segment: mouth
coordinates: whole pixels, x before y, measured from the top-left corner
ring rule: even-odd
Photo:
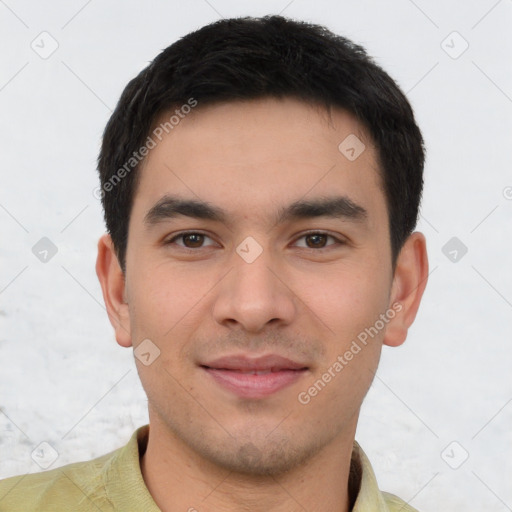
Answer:
[[[309,370],[308,366],[283,357],[271,354],[263,357],[255,358],[250,358],[245,355],[240,355],[224,357],[200,366],[210,377],[214,383],[226,390],[242,398],[262,398],[267,397],[293,384],[303,377]]]

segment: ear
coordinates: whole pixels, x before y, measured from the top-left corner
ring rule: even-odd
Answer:
[[[425,236],[419,232],[414,232],[408,237],[401,250],[397,260],[391,291],[389,308],[397,313],[387,325],[383,343],[389,346],[399,346],[404,342],[407,336],[408,329],[415,319],[428,279],[428,261]]]
[[[111,237],[107,233],[99,239],[96,266],[96,272],[102,288],[103,296],[109,319],[115,331],[115,334],[118,344],[124,347],[128,347],[132,345],[128,304],[125,300],[125,277],[120,267]]]

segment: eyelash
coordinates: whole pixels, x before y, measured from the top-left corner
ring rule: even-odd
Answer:
[[[329,246],[320,248],[302,247],[302,249],[317,252],[322,252],[328,250],[333,245],[337,246],[346,245],[345,241],[338,238],[328,232],[322,231],[311,231],[302,234],[297,240],[308,236],[315,235],[322,235],[332,239],[336,241],[336,243]],[[199,231],[185,231],[175,235],[170,239],[164,242],[164,245],[169,245],[173,244],[176,240],[184,237],[190,235],[201,235],[211,239],[207,234]],[[191,248],[186,247],[182,246],[179,246],[181,250],[191,253],[197,252],[199,250],[205,247]]]

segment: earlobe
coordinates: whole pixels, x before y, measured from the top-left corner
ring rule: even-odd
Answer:
[[[96,265],[96,272],[102,288],[103,296],[109,319],[114,329],[117,342],[120,346],[128,347],[132,345],[130,329],[129,312],[126,296],[125,277],[119,264],[112,240],[109,234],[105,234],[99,239],[98,246],[98,251]]]
[[[399,254],[394,274],[389,307],[397,311],[396,315],[388,324],[383,342],[387,346],[399,346],[404,342],[407,336],[408,329],[415,319],[428,279],[428,261],[425,236],[419,232],[414,232],[407,239]]]

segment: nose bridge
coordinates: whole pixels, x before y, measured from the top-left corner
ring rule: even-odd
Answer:
[[[214,309],[216,319],[218,323],[233,322],[242,324],[246,330],[260,331],[268,322],[280,320],[286,323],[290,322],[293,316],[295,308],[292,295],[290,291],[279,278],[277,269],[279,265],[272,256],[272,251],[258,242],[252,237],[247,237],[236,247],[229,264],[233,269],[226,277],[219,290]]]
[[[257,242],[253,237],[247,237],[243,242],[238,245],[232,259],[235,267],[234,269],[235,279],[241,286],[241,291],[245,293],[248,288],[255,287],[254,292],[263,293],[272,292],[271,288],[276,277],[270,270],[275,262],[272,257],[271,251],[268,247],[264,247]]]

